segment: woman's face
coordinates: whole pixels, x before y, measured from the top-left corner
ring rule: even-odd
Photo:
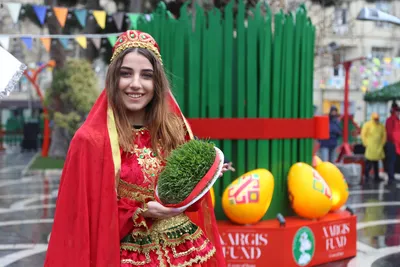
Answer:
[[[154,73],[153,67],[149,60],[144,56],[136,52],[132,52],[125,55],[120,70],[119,88],[123,102],[129,114],[139,114],[143,115],[145,111],[145,108],[153,98],[154,94],[154,83],[153,79]]]

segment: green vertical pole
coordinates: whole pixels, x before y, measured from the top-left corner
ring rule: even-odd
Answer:
[[[267,7],[267,14],[264,22],[263,17],[259,21],[260,25],[259,29],[260,43],[260,58],[259,62],[260,78],[260,86],[258,104],[259,109],[258,113],[260,118],[269,118],[270,116],[271,85],[271,68],[272,62],[271,58],[272,52],[272,41],[271,18],[271,13],[269,7]],[[257,168],[264,168],[270,170],[270,140],[259,140],[258,143]]]
[[[222,41],[221,43],[222,38],[221,15],[220,10],[215,8],[209,12],[209,33],[212,38],[209,38],[208,41],[211,49],[208,50],[209,55],[208,60],[210,63],[208,66],[208,98],[209,118],[220,118],[221,114],[220,109],[221,105],[220,101],[222,92],[221,80],[222,72],[222,56],[221,58],[222,50]],[[223,215],[223,212],[220,198],[215,198],[215,210],[218,215]],[[214,184],[214,190],[220,194],[222,190],[222,184],[221,180]],[[214,144],[218,147],[220,147],[220,142],[217,140],[212,140]]]
[[[259,118],[271,118],[272,79],[272,31],[271,24],[272,16],[269,8],[268,7],[265,22],[265,26],[261,28],[261,37],[263,41],[261,47],[262,60],[260,65],[261,81],[259,97]],[[260,140],[258,148],[258,167],[267,169],[271,171],[271,140]],[[273,212],[267,212],[263,219],[270,219],[275,218],[278,211],[277,205],[279,205],[279,202],[274,200],[277,197],[273,194],[273,202],[270,208]],[[276,208],[272,208],[273,205]]]
[[[232,106],[233,96],[232,92],[233,88],[232,80],[233,70],[233,62],[232,58],[233,48],[233,3],[231,0],[225,7],[224,13],[223,30],[223,68],[223,118],[232,118],[233,114],[233,110]],[[232,155],[233,157],[232,148],[232,140],[223,140],[223,151],[226,158],[232,161]],[[232,172],[226,172],[222,180],[222,188],[220,197],[222,197],[222,193],[225,188],[231,183],[232,179]]]
[[[211,63],[209,60],[209,55],[211,46],[209,41],[210,37],[209,29],[207,27],[203,26],[201,29],[202,33],[202,48],[201,46],[202,51],[201,56],[202,54],[201,61],[201,113],[201,117],[207,117],[208,115],[207,101],[208,93],[208,68]],[[207,23],[203,24],[206,25]]]
[[[298,8],[296,15],[296,21],[294,47],[293,75],[293,90],[294,88],[292,101],[293,113],[293,118],[299,118],[299,112],[300,104],[299,106],[300,89],[301,67],[300,63],[301,57],[301,45],[302,31],[304,20],[304,15],[303,8]],[[292,162],[299,162],[299,139],[295,139],[292,144],[292,156],[293,154]]]
[[[305,23],[304,22],[302,29],[301,28],[302,33],[301,44],[301,60],[300,64],[301,66],[300,70],[301,70],[300,74],[299,103],[300,107],[299,110],[299,114],[300,118],[306,118],[306,111],[305,113],[306,107],[306,97],[307,75],[307,41],[307,31]],[[307,162],[305,157],[306,153],[306,148],[305,139],[301,139],[299,142],[299,161],[303,162]]]
[[[246,102],[247,118],[257,118],[257,103],[258,85],[257,64],[258,58],[257,47],[258,41],[257,26],[257,21],[253,18],[249,16],[248,19],[247,35],[246,38],[247,42],[246,49],[247,53],[246,58],[246,72],[247,76],[246,81],[246,92],[247,90]],[[246,167],[248,171],[252,170],[256,168],[257,142],[256,140],[247,140],[247,165]],[[257,12],[254,9],[253,13]]]
[[[246,45],[244,21],[245,19],[245,6],[242,0],[239,0],[238,4],[238,8],[236,20],[237,34],[237,50],[236,54],[237,60],[237,73],[236,77],[237,81],[237,115],[240,119],[245,117],[245,106],[244,104],[246,84],[245,81],[245,60],[246,56],[245,45]],[[246,172],[245,159],[245,140],[237,140],[237,176],[241,175]]]
[[[307,55],[307,74],[306,97],[306,118],[313,118],[313,75],[314,53],[314,28],[312,25],[310,20],[308,18],[307,25],[307,34],[308,38]],[[312,164],[312,160],[313,138],[306,138],[306,149],[305,162],[311,165]]]
[[[188,16],[186,11],[182,6],[181,10],[175,33],[175,54],[173,55],[174,61],[174,70],[173,74],[175,79],[174,80],[174,90],[177,101],[179,104],[182,111],[184,112],[186,111],[185,90],[185,57],[186,57],[185,53],[187,46],[187,33],[188,35],[187,26]]]
[[[294,22],[293,18],[291,14],[286,15],[285,26],[285,43],[284,47],[285,51],[285,56],[284,60],[285,62],[283,88],[282,92],[283,94],[283,118],[288,119],[292,117],[292,105],[291,105],[293,94],[293,55],[294,47],[293,49],[294,31]],[[284,206],[288,208],[286,208],[286,214],[289,214],[290,208],[289,198],[287,188],[287,178],[288,172],[292,164],[292,157],[293,159],[291,146],[293,139],[284,139],[283,142],[283,168],[282,173],[283,186],[282,195],[283,193]]]
[[[271,112],[271,118],[279,118],[280,114],[280,107],[275,103],[280,103],[281,77],[282,37],[282,27],[283,15],[279,13],[275,15],[275,20],[274,18],[275,25],[273,45],[273,52],[272,57],[274,64],[272,72],[272,86],[271,99],[270,104],[272,109]],[[271,141],[271,171],[274,177],[275,183],[273,197],[269,210],[267,212],[266,217],[271,218],[276,217],[277,213],[282,212],[282,186],[283,188],[281,173],[279,166],[281,161],[280,156],[279,146],[280,140],[275,139]]]
[[[204,14],[202,9],[196,4],[196,21],[194,31],[190,31],[190,36],[189,40],[190,44],[189,49],[189,87],[188,94],[189,92],[189,102],[188,100],[189,108],[188,113],[189,117],[194,118],[198,118],[201,116],[200,114],[201,76],[201,50],[202,30],[204,22]]]

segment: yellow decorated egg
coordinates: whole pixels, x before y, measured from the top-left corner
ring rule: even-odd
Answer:
[[[244,174],[231,183],[225,190],[222,197],[222,206],[226,215],[232,222],[240,224],[252,224],[256,223],[266,214],[271,202],[274,189],[274,179],[272,174],[266,169],[257,169]]]
[[[314,168],[316,168],[316,166],[318,166],[321,162],[322,164],[322,160],[316,155],[313,156],[313,161],[312,163]]]
[[[304,218],[313,219],[325,216],[330,210],[332,206],[331,199],[331,191],[328,185],[317,171],[307,164],[303,163],[296,163],[290,168],[288,176],[288,182],[289,198],[293,209],[297,215]]]
[[[332,206],[331,211],[339,210],[346,202],[348,198],[349,194],[348,189],[348,185],[341,171],[333,164],[329,162],[324,162],[315,167],[318,172],[324,179],[328,185],[331,189],[332,193]]]
[[[212,203],[213,207],[215,207],[215,193],[213,187],[211,187],[210,192]]]

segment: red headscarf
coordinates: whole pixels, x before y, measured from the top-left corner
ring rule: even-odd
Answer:
[[[116,127],[112,110],[109,106],[105,89],[96,101],[85,122],[75,135],[71,142],[60,183],[56,212],[48,250],[44,267],[69,267],[73,266],[86,267],[115,267],[120,266],[120,242],[118,218],[116,186],[118,186],[118,174],[121,164],[120,152]],[[201,227],[216,248],[217,254],[202,266],[213,267],[225,267],[224,258],[210,194],[208,193],[201,202],[199,212],[187,213],[194,223]],[[161,62],[158,46],[150,35],[137,31],[128,31],[119,37],[114,48],[113,59],[117,54],[130,47],[141,47],[151,50]],[[181,116],[185,122],[190,138],[193,138],[192,132],[172,94],[169,92],[169,101],[172,111]],[[152,48],[157,48],[158,55]]]

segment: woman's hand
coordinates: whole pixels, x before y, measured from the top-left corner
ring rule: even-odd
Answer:
[[[158,202],[154,201],[151,201],[147,203],[147,210],[141,214],[146,218],[160,219],[164,219],[168,218],[173,217],[182,213],[182,211],[174,208],[169,208],[164,206]]]
[[[232,165],[233,165],[232,162],[228,162],[230,163],[224,163],[223,166],[220,176],[221,178],[225,172],[229,170],[230,171],[235,172],[235,170]]]

